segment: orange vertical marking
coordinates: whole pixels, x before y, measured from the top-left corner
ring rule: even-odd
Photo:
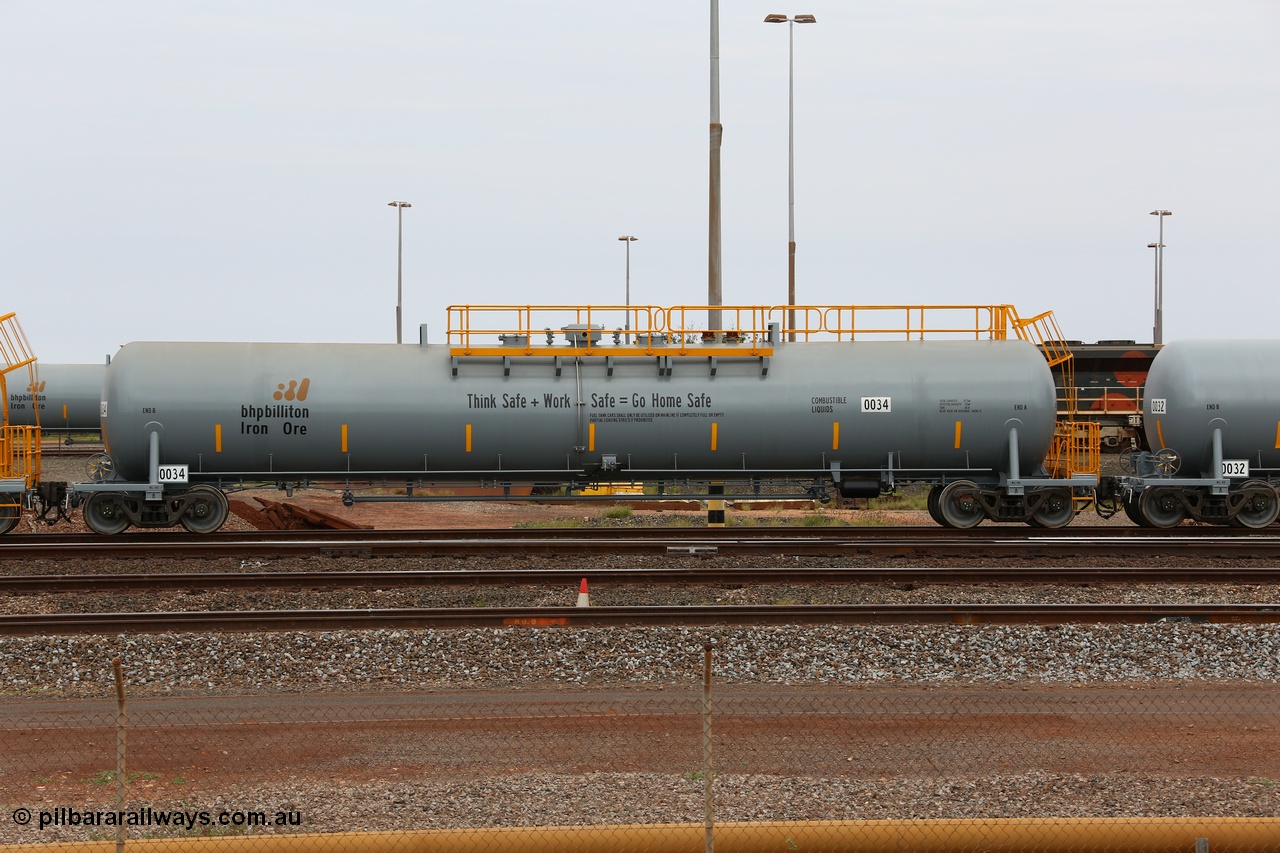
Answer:
[[[348,424],[341,424],[341,452],[346,453],[348,452]]]
[[[215,452],[222,453],[222,428],[221,424],[215,424]]]
[[[960,450],[962,438],[962,421],[958,419],[955,423],[954,442],[954,448]]]
[[[718,436],[718,422],[712,422],[711,427],[711,440],[710,449],[713,451],[717,450]]]
[[[1275,448],[1280,449],[1280,421],[1277,421],[1277,428]]]
[[[596,425],[592,423],[589,424],[588,437],[588,451],[594,451],[595,447],[595,439]]]
[[[68,417],[67,412],[67,404],[63,404],[62,409],[62,416],[65,421]]]
[[[466,424],[465,431],[465,452],[472,452],[472,424]]]
[[[833,450],[839,450],[839,443],[840,423],[837,421],[833,423],[832,446]]]
[[[1157,420],[1156,424],[1158,440],[1160,445],[1161,450],[1166,447],[1164,439],[1163,439],[1161,422]]]

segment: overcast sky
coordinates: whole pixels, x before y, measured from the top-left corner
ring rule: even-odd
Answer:
[[[394,342],[397,212],[386,203],[404,199],[404,340],[425,322],[441,343],[448,305],[459,303],[620,304],[624,298],[624,234],[631,234],[631,303],[705,304],[707,288],[709,9],[708,0],[391,2],[85,2],[0,0],[0,176],[0,314],[15,310],[36,354],[45,362],[97,362],[130,339]],[[766,0],[720,0],[723,148],[723,303],[784,304],[787,284],[787,26],[762,23],[766,13],[814,13],[817,24],[795,26],[795,207],[799,303],[1013,303],[1025,316],[1052,308],[1067,338],[1152,340],[1155,208],[1166,208],[1164,337],[1277,337],[1280,215],[1280,3],[1275,0],[808,0],[793,7]]]

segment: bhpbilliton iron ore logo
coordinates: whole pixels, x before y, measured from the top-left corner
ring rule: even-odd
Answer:
[[[283,383],[278,384],[278,390],[273,394],[273,398],[277,401],[305,401],[309,390],[310,378],[305,378],[300,381],[289,379],[287,385]]]

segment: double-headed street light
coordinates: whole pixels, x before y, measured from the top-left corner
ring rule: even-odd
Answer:
[[[629,308],[630,304],[629,287],[629,261],[630,243],[638,240],[637,236],[623,235],[617,239],[624,242],[626,247],[626,267],[625,290],[625,304],[627,309],[624,319],[624,330],[628,333],[626,336],[626,343],[629,344],[629,319],[630,313]]]
[[[1171,210],[1161,209],[1150,211],[1150,215],[1158,216],[1159,226],[1159,236],[1157,242],[1148,244],[1148,248],[1153,248],[1155,252],[1155,285],[1153,343],[1156,347],[1162,345],[1163,260],[1163,218],[1172,214]]]
[[[397,208],[398,218],[397,283],[396,320],[396,344],[402,343],[402,229],[402,217],[403,209],[411,207],[409,202],[394,201],[387,204]]]
[[[789,110],[788,133],[788,217],[789,228],[788,257],[788,306],[796,305],[795,282],[795,258],[796,248],[794,218],[794,41],[793,36],[794,24],[817,23],[813,14],[802,14],[789,17],[783,14],[769,14],[763,21],[767,23],[788,23],[789,39]],[[789,311],[788,326],[791,331],[790,340],[795,341],[795,311],[793,306]]]

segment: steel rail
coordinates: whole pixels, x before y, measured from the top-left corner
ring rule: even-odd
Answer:
[[[763,530],[649,529],[566,530],[484,530],[267,532],[199,536],[182,534],[128,534],[114,537],[34,534],[0,537],[0,560],[164,557],[168,559],[221,557],[326,556],[452,556],[549,555],[784,556],[1075,557],[1162,556],[1275,558],[1280,555],[1280,536],[1253,531],[1250,535],[1222,528],[1193,528],[1117,534],[1079,531],[1073,534],[992,527],[973,532],[926,528],[824,528],[813,531],[785,527]]]
[[[84,634],[308,631],[327,630],[579,627],[676,625],[681,626],[782,625],[888,625],[921,624],[979,625],[1057,625],[1082,623],[1143,624],[1179,622],[1210,623],[1280,623],[1280,604],[1089,604],[1047,605],[997,604],[744,606],[482,608],[129,613],[85,613],[0,616],[0,635],[17,636]]]
[[[1219,526],[1181,526],[1167,530],[1134,526],[1074,526],[1052,529],[1018,525],[984,525],[963,532],[930,524],[895,526],[734,526],[714,530],[703,527],[434,528],[351,530],[347,529],[323,529],[228,531],[200,535],[177,530],[133,530],[114,538],[91,533],[9,533],[0,542],[44,541],[73,544],[94,541],[136,540],[140,542],[167,543],[174,540],[254,543],[265,537],[282,541],[301,540],[347,541],[354,538],[409,539],[451,539],[463,536],[490,539],[555,539],[564,538],[625,540],[726,538],[741,539],[785,537],[811,539],[877,539],[886,537],[949,538],[1067,539],[1101,537],[1134,539],[1211,538],[1280,539],[1280,525],[1262,530]]]
[[[835,567],[711,568],[696,566],[643,569],[604,568],[357,571],[189,572],[118,574],[53,574],[0,576],[0,594],[19,595],[144,590],[313,589],[357,588],[386,590],[419,587],[462,586],[576,586],[582,578],[594,585],[684,585],[806,583],[833,584],[1027,584],[1280,583],[1280,566],[1174,567],[1027,567],[1023,566],[914,568],[908,567],[840,568]]]

